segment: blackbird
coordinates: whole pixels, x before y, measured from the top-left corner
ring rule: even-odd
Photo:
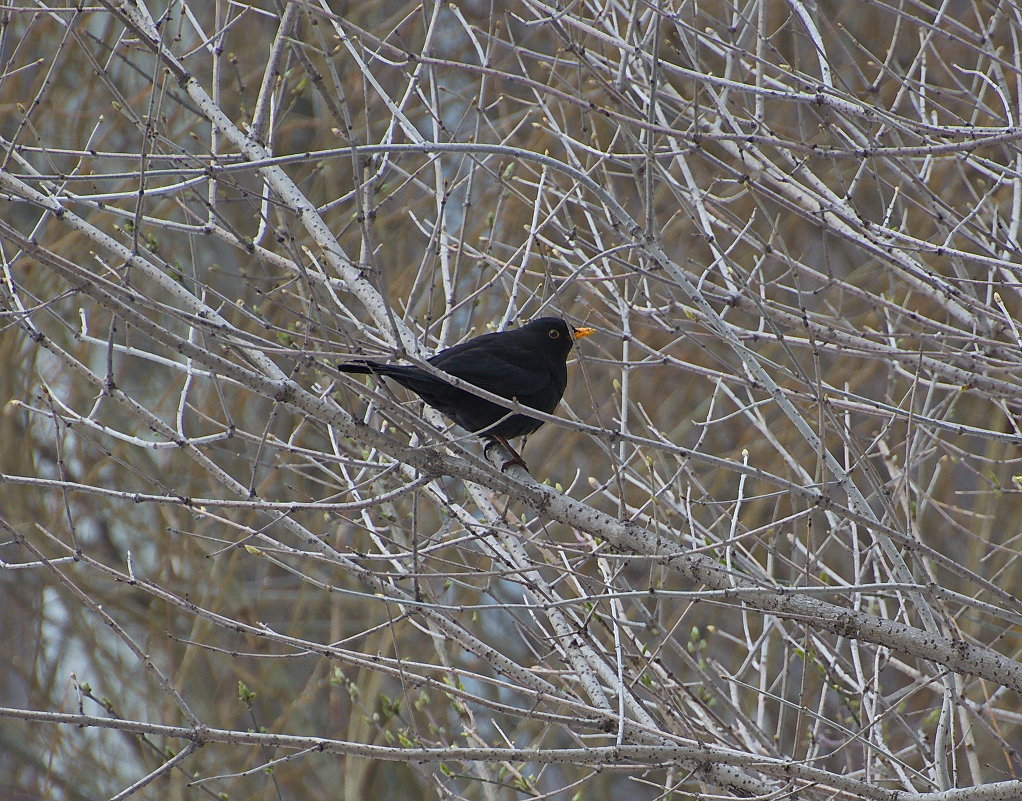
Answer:
[[[545,317],[534,320],[518,329],[479,336],[442,351],[427,360],[434,367],[489,392],[547,413],[553,412],[561,398],[567,383],[566,359],[575,340],[593,334],[596,329],[584,327],[576,328],[556,317]],[[387,376],[416,394],[455,423],[487,440],[486,451],[496,442],[508,449],[514,457],[502,466],[502,470],[513,464],[527,465],[510,445],[508,439],[530,435],[541,426],[543,422],[525,414],[513,413],[508,409],[453,385],[417,366],[386,364],[370,360],[361,360],[355,363],[338,364],[338,369],[344,372]]]

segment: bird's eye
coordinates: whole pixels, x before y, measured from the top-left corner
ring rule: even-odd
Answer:
[[[560,336],[560,332],[555,329],[551,329],[547,332],[549,337],[554,340],[558,339]]]

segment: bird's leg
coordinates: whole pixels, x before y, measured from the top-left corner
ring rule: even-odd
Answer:
[[[488,440],[484,448],[484,456],[488,457],[489,448],[499,444],[512,454],[512,458],[504,462],[501,466],[501,472],[503,472],[512,465],[519,465],[528,472],[528,467],[526,463],[519,453],[512,447],[506,438],[498,436],[489,435]]]

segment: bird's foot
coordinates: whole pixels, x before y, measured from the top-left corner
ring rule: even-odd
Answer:
[[[520,466],[527,472],[529,472],[527,464],[521,456],[509,443],[505,438],[495,438],[488,441],[484,447],[484,457],[488,458],[489,450],[493,447],[498,445],[501,446],[511,454],[511,458],[503,462],[500,468],[501,472],[505,472],[508,468],[514,465]]]
[[[527,472],[529,472],[528,466],[522,457],[516,453],[512,458],[504,462],[501,466],[501,472],[505,472],[510,467],[514,465],[520,466]]]

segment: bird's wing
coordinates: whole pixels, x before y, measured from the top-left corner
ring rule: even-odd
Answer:
[[[485,346],[485,342],[477,344],[475,339],[446,350],[429,360],[432,365],[482,389],[504,397],[517,397],[523,401],[530,396],[544,392],[550,385],[552,377],[535,355],[515,349],[499,351]]]

